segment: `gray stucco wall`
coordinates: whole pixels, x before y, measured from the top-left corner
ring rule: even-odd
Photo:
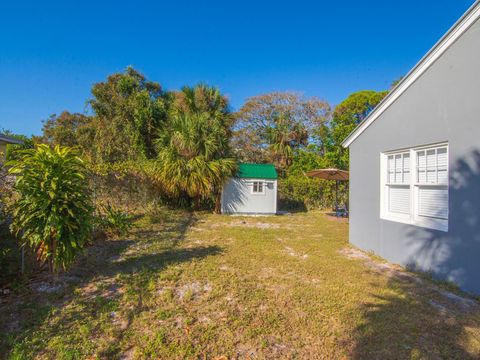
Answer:
[[[277,194],[277,180],[245,179],[231,178],[224,186],[222,193],[222,213],[229,214],[276,214]],[[253,181],[263,181],[269,185],[265,187],[265,194],[252,194]]]
[[[480,21],[478,21],[465,33],[402,95],[369,127],[350,145],[350,242],[360,248],[373,251],[391,262],[414,267],[419,270],[430,271],[437,277],[455,282],[465,290],[480,294]],[[380,219],[380,154],[386,151],[435,143],[449,141],[449,232],[443,232]]]

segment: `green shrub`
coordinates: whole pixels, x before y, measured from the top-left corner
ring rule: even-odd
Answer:
[[[99,230],[103,232],[108,236],[124,236],[128,234],[131,230],[133,226],[133,216],[125,212],[120,209],[109,204],[100,207],[100,214],[97,219]]]
[[[332,191],[332,186],[329,182],[322,180],[308,177],[303,174],[298,173],[289,176],[279,181],[279,196],[280,206],[283,210],[322,209],[326,208],[332,205],[334,194]]]
[[[316,178],[312,178],[305,175],[307,172],[312,170],[332,167],[332,165],[321,153],[320,149],[314,146],[310,146],[306,149],[298,150],[295,154],[294,160],[292,165],[288,170],[285,177],[279,180],[278,188],[279,194],[279,209],[284,210],[328,209],[332,208],[335,202],[335,181],[329,181]],[[338,202],[341,204],[345,203],[347,195],[346,186],[346,182],[340,182],[338,189]]]
[[[13,214],[13,221],[11,228],[20,241],[32,247],[36,253],[38,261],[48,263],[50,271],[55,271],[59,268],[65,268],[72,263],[76,256],[82,249],[90,238],[91,230],[92,210],[90,193],[85,175],[84,163],[71,148],[57,146],[53,149],[46,145],[38,145],[36,148],[22,151],[19,158],[9,163],[10,168],[9,172],[17,177],[14,187],[18,195],[18,199],[12,204]]]

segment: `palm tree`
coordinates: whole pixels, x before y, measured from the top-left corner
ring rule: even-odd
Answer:
[[[173,105],[171,111],[179,113],[208,113],[214,118],[218,120],[222,119],[231,122],[232,118],[230,114],[228,99],[222,95],[219,89],[204,84],[200,84],[193,87],[185,86],[180,91],[175,93]]]
[[[223,117],[214,117],[210,112],[187,112],[175,111],[172,115],[168,130],[160,137],[158,151],[159,180],[164,184],[166,190],[173,195],[185,194],[193,200],[197,209],[199,208],[202,200],[216,194],[218,211],[218,201],[221,187],[226,179],[232,175],[236,168],[236,160],[229,156],[229,127],[225,126]]]
[[[308,133],[305,127],[300,124],[289,121],[288,115],[280,115],[275,122],[275,126],[270,127],[267,131],[267,137],[270,143],[270,149],[275,160],[283,170],[291,165],[294,153],[294,149],[307,144],[308,138]]]

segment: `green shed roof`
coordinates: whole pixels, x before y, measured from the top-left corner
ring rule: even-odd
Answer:
[[[277,179],[278,177],[276,170],[273,164],[264,164],[244,163],[240,163],[239,166],[239,170],[236,177],[243,178],[268,179]]]

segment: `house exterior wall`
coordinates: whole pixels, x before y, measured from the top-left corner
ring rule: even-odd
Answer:
[[[222,193],[222,213],[227,214],[275,214],[277,209],[277,180],[248,179],[232,178],[224,185]],[[262,181],[267,184],[265,187],[265,194],[252,194],[253,181]]]
[[[390,261],[424,271],[430,271],[439,278],[455,282],[465,290],[480,294],[480,66],[480,21],[475,22],[436,62],[371,125],[350,145],[350,242],[357,247],[374,252]],[[431,144],[446,141],[449,145],[449,231],[445,232],[380,219],[380,199],[381,185],[380,160],[382,152]]]

